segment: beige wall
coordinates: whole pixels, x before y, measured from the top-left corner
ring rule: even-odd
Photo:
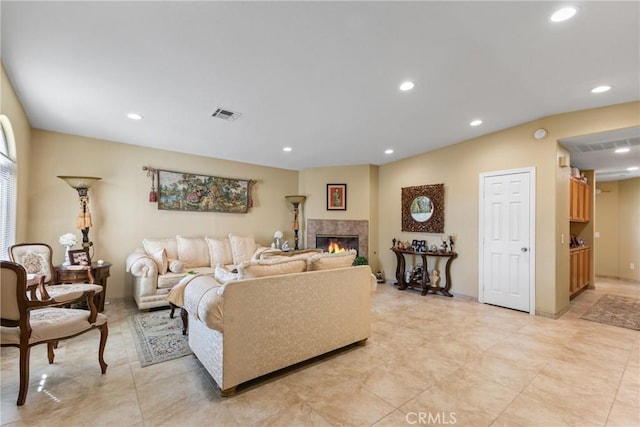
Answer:
[[[0,68],[0,114],[6,115],[9,119],[13,129],[16,146],[13,147],[16,161],[17,161],[17,190],[18,194],[17,209],[16,242],[24,241],[27,235],[27,226],[28,206],[26,197],[20,197],[21,194],[26,194],[29,187],[29,173],[30,167],[29,158],[31,134],[31,126],[20,102],[7,76],[3,65]],[[7,254],[1,254],[0,258],[7,259]]]
[[[299,193],[308,196],[304,206],[304,220],[313,219],[369,220],[369,254],[366,254],[373,269],[377,268],[378,229],[377,220],[377,212],[378,208],[377,195],[378,167],[370,165],[357,165],[355,166],[345,166],[310,168],[300,171],[299,178]],[[347,210],[343,211],[331,210],[326,210],[326,185],[332,183],[347,184]]]
[[[640,177],[626,180],[602,182],[598,183],[597,187],[600,191],[596,196],[596,229],[600,237],[595,240],[595,275],[612,277],[640,282],[640,219]],[[630,264],[634,264],[634,269],[630,269]]]
[[[536,270],[536,312],[554,316],[568,305],[569,260],[568,255],[568,168],[560,168],[557,159],[560,153],[567,154],[558,148],[557,140],[568,137],[640,125],[640,103],[636,102],[601,108],[557,115],[548,117],[407,159],[381,166],[379,172],[379,238],[380,266],[389,278],[395,272],[395,257],[388,249],[393,238],[409,240],[419,237],[437,243],[439,235],[400,232],[400,193],[402,187],[441,183],[445,183],[445,228],[447,233],[456,233],[458,237],[456,249],[460,256],[452,264],[453,293],[478,297],[478,193],[479,173],[527,167],[536,167]],[[532,133],[541,126],[549,132],[544,140],[535,140]]]
[[[124,272],[127,253],[140,246],[144,237],[203,236],[221,237],[231,232],[241,235],[254,235],[261,244],[270,246],[275,229],[281,229],[292,243],[291,216],[284,195],[297,193],[298,172],[152,149],[39,130],[32,131],[31,170],[29,193],[29,226],[28,239],[48,242],[54,249],[56,262],[62,262],[63,252],[57,238],[65,232],[75,232],[80,240],[81,234],[74,226],[79,207],[77,192],[56,176],[61,175],[83,175],[103,177],[89,191],[90,207],[94,224],[90,231],[90,237],[95,245],[95,257],[113,262],[107,297],[121,297],[131,295],[130,277]],[[226,177],[257,180],[253,193],[254,207],[246,214],[186,212],[158,210],[156,204],[147,202],[151,181],[141,169],[143,165],[166,170],[181,171]]]
[[[597,182],[597,187],[600,191],[596,193],[595,228],[599,235],[594,241],[594,249],[595,261],[594,268],[596,275],[601,276],[618,277],[619,236],[618,213],[618,202],[619,194],[618,187],[619,181]]]

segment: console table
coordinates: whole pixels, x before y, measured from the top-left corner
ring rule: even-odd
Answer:
[[[457,253],[453,252],[423,252],[394,248],[390,248],[395,254],[397,259],[396,274],[396,285],[399,290],[404,290],[415,285],[420,285],[422,289],[421,295],[427,295],[430,291],[435,294],[439,292],[448,297],[454,297],[449,291],[452,285],[450,270],[451,262],[457,257]],[[434,257],[447,258],[445,269],[445,286],[440,286],[435,284],[431,284],[427,273],[428,269],[427,257]],[[405,255],[410,255],[421,256],[423,263],[423,275],[422,279],[419,283],[405,280],[405,270],[406,266],[405,259]]]
[[[107,280],[110,275],[110,268],[112,264],[107,262],[100,264],[93,262],[91,265],[91,273],[94,279],[95,284],[102,286],[103,290],[97,296],[97,307],[99,312],[103,312],[104,310],[105,297],[107,289]],[[70,269],[62,265],[56,265],[54,268],[54,276],[52,282],[53,284],[89,282],[90,278],[87,270]]]

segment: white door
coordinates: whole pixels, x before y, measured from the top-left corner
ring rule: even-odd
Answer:
[[[533,251],[534,231],[533,227],[534,217],[534,170],[528,169],[515,172],[508,171],[480,175],[480,288],[479,293],[481,302],[533,313]]]

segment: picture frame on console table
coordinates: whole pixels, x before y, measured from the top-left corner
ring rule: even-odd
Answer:
[[[89,265],[91,262],[89,253],[89,249],[82,249],[78,250],[69,250],[69,258],[71,265]]]
[[[433,233],[444,233],[444,225],[445,221],[444,208],[444,184],[435,184],[431,185],[426,185],[401,188],[401,209],[402,231]]]
[[[326,203],[326,210],[347,210],[347,184],[327,184]]]

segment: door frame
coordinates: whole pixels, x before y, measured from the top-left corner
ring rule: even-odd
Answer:
[[[479,173],[479,213],[478,246],[479,263],[478,274],[478,302],[484,303],[483,279],[484,275],[484,201],[483,197],[485,186],[485,178],[495,176],[516,174],[517,173],[529,173],[529,203],[530,207],[529,212],[530,217],[529,228],[529,315],[535,315],[535,262],[536,256],[535,243],[536,207],[535,203],[536,197],[536,171],[535,167],[522,168]]]

